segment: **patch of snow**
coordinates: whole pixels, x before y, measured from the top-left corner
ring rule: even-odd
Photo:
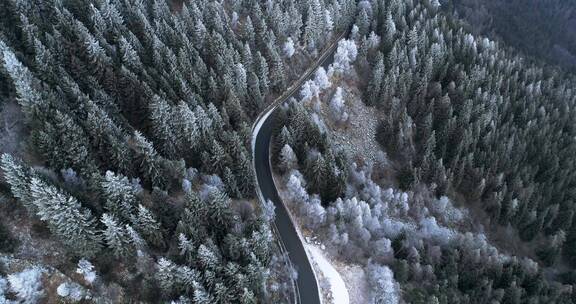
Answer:
[[[58,286],[57,290],[57,294],[61,297],[67,298],[73,302],[77,302],[81,300],[83,298],[83,294],[82,287],[79,285],[75,283],[63,283]]]
[[[348,288],[350,299],[350,304],[361,304],[374,303],[371,294],[370,288],[365,271],[361,265],[354,265],[342,264],[340,263],[335,265],[337,269],[343,278]]]
[[[57,289],[57,294],[62,297],[66,297],[70,295],[70,291],[68,286],[67,283],[63,283],[59,285]]]
[[[333,300],[333,304],[349,304],[350,302],[349,294],[343,279],[338,272],[326,258],[320,249],[315,246],[307,245],[306,247],[312,258],[322,273],[327,279],[330,285],[330,289],[332,296]]]
[[[360,97],[361,93],[357,88],[353,88],[343,81],[337,82],[333,80],[334,94],[330,96],[338,98],[336,93],[339,87],[342,89],[343,105],[340,109],[341,113],[345,113],[345,121],[336,121],[332,119],[326,119],[326,126],[330,131],[330,135],[335,145],[344,149],[352,157],[357,156],[372,163],[376,162],[378,154],[381,150],[376,138],[376,132],[378,124],[383,112],[379,112],[375,107],[366,107]],[[331,98],[321,103],[322,106],[321,117],[332,118],[334,112]]]

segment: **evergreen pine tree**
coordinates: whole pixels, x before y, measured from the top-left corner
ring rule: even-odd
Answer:
[[[138,232],[140,232],[145,239],[152,244],[157,247],[162,247],[164,244],[164,240],[160,223],[157,221],[153,215],[148,209],[141,205],[139,205],[137,214],[134,220],[135,226]]]
[[[263,57],[259,51],[256,53],[254,70],[259,81],[260,89],[260,93],[265,97],[268,93],[270,82],[269,70],[269,66],[267,61],[264,56]]]
[[[30,192],[33,204],[36,206],[38,216],[49,225],[50,229],[67,248],[74,253],[84,257],[94,257],[100,249],[100,245],[101,239],[97,232],[95,220],[92,216],[90,211],[82,207],[76,199],[62,192],[58,189],[35,177],[30,180]]]
[[[240,198],[242,196],[238,187],[237,179],[230,169],[230,168],[226,167],[224,170],[224,182],[226,186],[227,193],[232,197],[236,198]]]
[[[140,163],[140,172],[147,182],[157,187],[163,188],[166,184],[166,181],[162,173],[161,162],[160,156],[159,156],[151,143],[139,132],[135,131],[133,138],[135,146],[136,157]]]
[[[383,58],[380,58],[372,72],[372,76],[369,84],[367,90],[367,101],[368,105],[376,105],[380,104],[381,88],[384,72],[384,63]]]
[[[111,249],[115,257],[120,258],[125,258],[133,254],[131,247],[131,240],[130,236],[124,227],[123,228],[113,216],[106,213],[102,215],[101,221],[106,227],[103,232],[103,236],[106,243]]]
[[[106,209],[115,217],[125,222],[130,221],[133,217],[135,209],[135,205],[138,201],[137,196],[137,190],[129,180],[127,177],[121,175],[117,175],[110,171],[107,171],[104,179],[101,184],[106,200]]]
[[[29,213],[33,214],[37,211],[36,207],[33,203],[33,198],[30,192],[30,183],[33,175],[30,169],[21,161],[8,154],[2,154],[1,163],[0,167],[2,168],[4,178],[10,186],[13,196],[19,199],[21,203],[25,206]]]

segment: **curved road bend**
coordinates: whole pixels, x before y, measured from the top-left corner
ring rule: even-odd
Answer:
[[[304,304],[321,304],[320,294],[317,280],[313,269],[306,253],[303,242],[295,227],[285,206],[280,198],[272,177],[272,169],[270,165],[270,147],[274,124],[274,115],[277,108],[291,97],[296,97],[302,84],[313,77],[315,71],[321,66],[326,67],[333,62],[338,41],[347,35],[347,31],[338,37],[322,54],[314,64],[281,96],[274,101],[257,119],[253,128],[252,148],[258,196],[262,200],[271,200],[276,208],[275,228],[280,237],[281,247],[286,248],[290,261],[298,271],[298,275],[295,286],[296,292],[296,302]]]

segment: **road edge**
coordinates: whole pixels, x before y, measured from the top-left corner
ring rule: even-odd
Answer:
[[[252,166],[254,170],[254,177],[257,195],[261,203],[264,203],[264,197],[259,185],[257,174],[255,170],[256,166],[255,159],[255,148],[257,136],[264,122],[277,110],[279,106],[286,102],[288,97],[297,89],[302,86],[307,79],[309,79],[313,72],[317,70],[331,53],[336,50],[338,43],[348,34],[347,30],[336,37],[328,47],[324,51],[315,64],[305,71],[302,76],[298,79],[279,96],[258,115],[252,126],[251,151],[252,149]],[[310,265],[312,260],[308,252],[305,247],[306,242],[297,227],[293,216],[285,202],[280,198],[281,203],[287,211],[291,221],[302,244],[307,258]],[[272,222],[273,232],[275,235],[280,248],[283,253],[287,252],[274,222]],[[324,302],[318,280],[318,276],[314,267],[311,267],[317,288],[319,300],[321,304]],[[296,280],[292,280],[292,284],[295,296],[295,303],[300,303],[300,292]],[[271,170],[273,169],[270,156],[268,159]],[[275,178],[272,173],[273,183],[277,190]],[[289,265],[292,265],[292,261],[289,259]]]

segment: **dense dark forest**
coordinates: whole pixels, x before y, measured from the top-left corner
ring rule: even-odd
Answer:
[[[574,110],[576,84],[573,76],[557,70],[544,69],[541,64],[532,64],[485,38],[476,38],[435,11],[435,6],[408,2],[405,6],[393,1],[386,8],[373,9],[372,29],[384,38],[379,51],[368,53],[367,63],[372,67],[365,101],[379,108],[388,115],[380,124],[377,137],[390,156],[405,165],[398,173],[399,187],[409,189],[420,183],[431,185],[437,196],[458,193],[464,196],[467,204],[480,206],[490,215],[491,225],[514,226],[523,242],[536,242],[536,255],[542,266],[560,265],[564,262],[574,265],[576,242],[576,223],[573,219],[576,182],[574,172],[574,156],[576,152]],[[456,299],[478,301],[490,298],[490,293],[481,287],[489,278],[491,287],[506,289],[502,303],[539,302],[562,302],[570,299],[552,296],[553,292],[541,280],[529,279],[521,272],[506,278],[489,270],[460,270],[460,279],[456,282],[461,295]],[[448,256],[457,259],[463,258],[460,254],[452,252]],[[472,295],[480,290],[488,293],[484,296]],[[517,8],[523,5],[507,2]],[[476,279],[464,281],[470,275]]]
[[[501,41],[534,59],[541,60],[561,66],[573,71],[576,66],[576,2],[559,0],[548,1],[532,0],[447,0],[442,2],[444,11],[454,14],[456,18],[460,17],[468,24],[467,28],[473,33],[485,35]]]
[[[178,299],[183,303],[253,303],[273,299],[276,291],[268,287],[274,245],[267,212],[254,203],[254,180],[249,147],[252,120],[269,100],[285,89],[331,38],[330,32],[340,33],[355,16],[355,1],[188,1],[177,3],[161,0],[30,1],[2,0],[0,6],[0,92],[4,123],[17,133],[3,137],[2,155],[3,191],[7,206],[3,218],[9,226],[17,224],[9,219],[9,208],[24,208],[28,219],[19,222],[40,231],[45,239],[55,239],[62,245],[67,258],[60,257],[55,267],[64,272],[70,271],[78,260],[82,261],[80,269],[96,269],[100,278],[97,288],[84,281],[84,286],[108,302],[158,302]],[[1,225],[2,251],[18,252],[18,241]],[[122,288],[115,296],[106,290],[115,286]],[[54,266],[45,256],[38,262]],[[8,200],[12,195],[19,203]]]
[[[326,242],[349,261],[366,263],[367,269],[376,261],[391,268],[401,286],[403,299],[410,303],[573,303],[576,299],[573,291],[576,250],[576,223],[574,217],[576,181],[574,156],[576,152],[575,132],[576,80],[570,73],[546,65],[547,56],[539,57],[535,46],[532,60],[528,60],[517,51],[500,42],[472,34],[461,22],[446,14],[438,1],[361,1],[352,37],[358,46],[358,57],[355,62],[356,80],[366,105],[377,108],[383,117],[378,126],[376,138],[394,166],[398,194],[386,193],[378,182],[382,163],[363,165],[341,156],[340,147],[334,144],[324,122],[318,122],[319,111],[312,106],[307,110],[295,102],[285,109],[276,141],[278,172],[284,174],[288,195],[307,228],[322,231]],[[478,234],[454,233],[447,214],[435,214],[433,209],[446,208],[447,197],[473,211],[477,217],[486,219]],[[547,48],[556,42],[569,47],[576,41],[565,33],[549,38],[538,47]],[[527,11],[534,5],[511,1],[502,14]],[[569,4],[547,1],[557,12],[561,9],[569,16]],[[568,19],[564,18],[533,35],[543,35]],[[499,249],[492,246],[490,238],[497,244],[518,244],[518,251],[504,245]],[[328,103],[330,94],[321,90],[319,100]],[[527,45],[536,45],[535,41],[517,36]],[[347,179],[347,184],[340,186],[340,178]],[[502,23],[493,26],[507,29]]]

